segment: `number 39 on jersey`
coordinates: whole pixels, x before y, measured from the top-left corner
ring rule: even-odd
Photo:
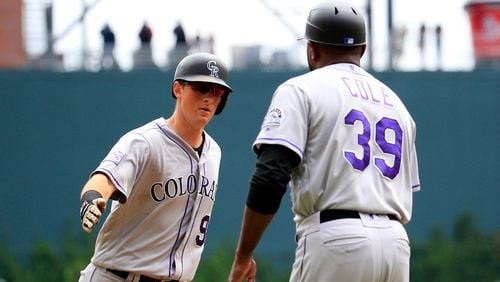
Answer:
[[[356,156],[355,152],[344,150],[344,157],[352,166],[355,169],[362,171],[368,167],[372,161],[372,152],[373,146],[377,146],[385,155],[382,157],[373,157],[373,163],[384,176],[393,179],[398,175],[400,169],[402,148],[402,142],[403,132],[401,127],[397,120],[387,117],[383,117],[377,121],[370,121],[363,112],[355,109],[351,109],[344,118],[344,124],[354,127],[357,121],[361,126],[361,132],[357,137],[357,143],[362,150],[362,156]],[[375,140],[371,140],[372,130],[375,130]]]

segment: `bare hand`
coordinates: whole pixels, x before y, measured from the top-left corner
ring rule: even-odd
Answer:
[[[242,282],[240,281],[254,282],[257,280],[255,279],[256,273],[256,261],[251,257],[246,258],[240,258],[242,259],[235,258],[232,267],[228,280],[228,282]]]

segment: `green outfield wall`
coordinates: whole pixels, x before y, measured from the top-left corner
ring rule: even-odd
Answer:
[[[2,131],[0,138],[0,239],[21,251],[30,249],[33,240],[44,239],[59,244],[64,224],[79,227],[79,193],[90,172],[94,169],[119,137],[127,131],[160,116],[168,117],[174,105],[170,90],[173,73],[152,71],[136,72],[62,73],[23,71],[2,71],[0,75],[0,119]],[[464,211],[471,212],[481,228],[488,230],[499,230],[500,223],[500,72],[485,72],[457,72],[373,73],[396,91],[406,104],[417,124],[417,143],[420,165],[421,191],[415,194],[413,220],[407,227],[412,240],[424,239],[434,225],[449,229],[458,215]],[[235,91],[230,97],[223,113],[215,117],[208,129],[209,133],[218,140],[223,152],[219,186],[213,218],[209,228],[207,249],[215,245],[236,240],[239,233],[241,217],[249,179],[253,169],[254,161],[251,146],[275,87],[284,80],[303,71],[285,72],[241,71],[231,73],[230,82]],[[274,252],[291,251],[294,246],[294,230],[288,196],[283,199],[282,208],[264,238],[260,250]]]

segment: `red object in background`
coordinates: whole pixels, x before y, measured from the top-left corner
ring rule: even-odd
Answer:
[[[500,1],[485,0],[483,1],[471,1],[464,6],[469,15],[472,31],[473,43],[475,58],[479,60],[485,59],[500,58]]]
[[[21,68],[26,64],[25,59],[26,60],[23,47],[22,30],[22,22],[21,18],[22,14],[22,0],[0,0],[0,69],[17,69]]]

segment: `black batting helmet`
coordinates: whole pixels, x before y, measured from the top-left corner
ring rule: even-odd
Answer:
[[[330,0],[321,3],[311,9],[307,20],[304,38],[310,41],[324,44],[340,46],[357,46],[366,44],[366,39],[365,22],[360,10],[348,2],[337,0]]]
[[[228,69],[225,63],[218,57],[210,53],[201,52],[186,56],[186,57],[180,61],[175,71],[174,82],[180,80],[190,82],[206,82],[215,84],[226,90],[221,99],[215,113],[216,115],[222,112],[226,103],[228,95],[232,92],[232,88],[227,84],[228,76]],[[172,95],[175,99],[175,96],[172,92]]]

